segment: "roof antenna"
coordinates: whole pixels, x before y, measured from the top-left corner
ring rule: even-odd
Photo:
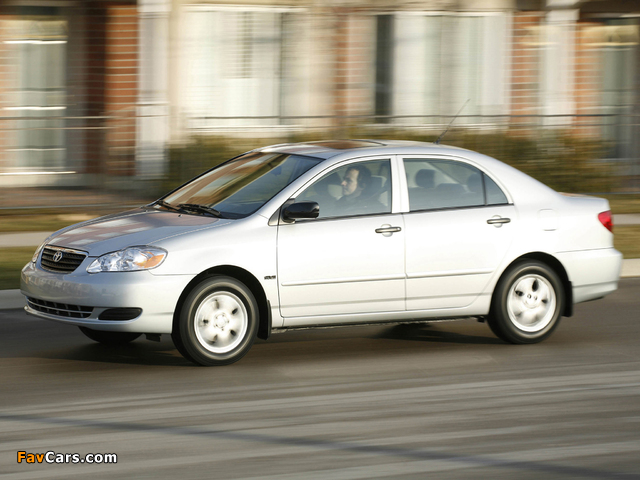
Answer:
[[[453,118],[445,130],[437,139],[433,144],[437,145],[447,132],[455,120],[460,114],[466,105],[470,100],[471,99],[467,99],[467,100],[462,107],[458,112]]]

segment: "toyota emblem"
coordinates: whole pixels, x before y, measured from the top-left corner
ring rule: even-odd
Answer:
[[[60,251],[57,251],[53,256],[53,261],[57,263],[58,262],[62,259],[63,255],[64,254]]]

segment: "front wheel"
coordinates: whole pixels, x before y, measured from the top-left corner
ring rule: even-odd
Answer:
[[[547,338],[559,324],[564,307],[564,292],[561,280],[555,272],[544,263],[534,260],[527,260],[515,264],[507,270],[496,286],[488,319],[489,326],[496,336],[510,343],[519,344],[537,343]]]
[[[107,345],[123,345],[131,342],[139,337],[142,333],[119,332],[94,330],[86,327],[79,327],[83,334],[92,340]]]
[[[258,330],[258,306],[253,294],[244,284],[233,278],[222,276],[216,276],[205,279],[189,292],[177,317],[173,327],[172,338],[176,347],[183,356],[197,364],[208,366],[232,364],[242,358],[252,346]]]

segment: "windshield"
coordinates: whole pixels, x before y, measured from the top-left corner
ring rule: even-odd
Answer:
[[[190,182],[164,198],[164,206],[175,207],[190,205],[189,212],[194,211],[193,206],[203,206],[216,211],[224,218],[243,218],[255,212],[284,188],[301,175],[321,161],[315,158],[277,153],[251,152],[224,164]]]

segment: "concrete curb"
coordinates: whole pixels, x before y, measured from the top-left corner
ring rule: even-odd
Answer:
[[[621,273],[621,277],[625,278],[628,277],[640,277],[640,258],[637,259],[623,259]]]
[[[24,307],[26,303],[25,298],[20,292],[20,290],[0,290],[0,310],[15,309]]]
[[[614,234],[615,232],[615,225],[640,225],[640,214],[613,214]]]
[[[0,248],[23,247],[36,247],[43,243],[45,239],[54,232],[23,232],[21,233],[14,233],[0,234]]]
[[[0,290],[0,310],[15,309],[21,308],[25,306],[25,297],[17,290]],[[640,277],[640,259],[625,259],[622,266],[621,278]]]

